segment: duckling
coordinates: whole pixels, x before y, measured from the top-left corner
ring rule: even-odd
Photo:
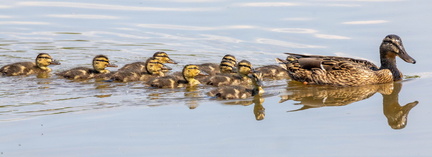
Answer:
[[[117,71],[134,71],[146,73],[146,62],[136,62],[128,64],[125,65]],[[159,60],[162,64],[169,63],[174,64],[178,64],[170,58],[167,53],[159,51],[154,53],[153,57],[159,59]],[[164,73],[168,72],[169,67],[166,67],[164,71],[163,71]]]
[[[60,62],[57,61],[52,59],[52,58],[49,54],[45,53],[41,53],[39,54],[38,54],[35,60],[35,62],[19,62],[6,65],[0,68],[0,75],[9,76],[28,75],[41,73],[46,72],[50,72],[53,70],[47,66],[52,65],[60,65]]]
[[[173,75],[161,77],[150,80],[147,84],[151,86],[151,87],[162,88],[167,88],[186,87],[192,87],[201,84],[198,80],[195,79],[196,76],[203,75],[199,69],[198,65],[189,64],[185,66],[184,67],[182,71],[183,77],[183,79],[179,79]]]
[[[123,82],[136,81],[140,80],[141,81],[147,81],[153,78],[162,76],[166,75],[162,72],[165,70],[172,70],[170,69],[166,69],[169,67],[164,66],[162,62],[157,58],[153,57],[147,59],[145,68],[147,72],[141,72],[138,70],[134,70],[124,71],[126,70],[114,72],[110,75],[110,80],[115,81]]]
[[[272,79],[280,79],[287,78],[289,77],[287,71],[283,68],[281,66],[275,65],[268,65],[264,66],[256,68],[255,69],[257,72],[262,73],[263,77],[263,78]]]
[[[261,83],[262,74],[258,73],[253,73],[248,75],[248,76],[251,80],[253,85],[253,88],[249,88],[242,86],[229,86],[217,87],[219,88],[213,90],[208,93],[207,94],[212,97],[215,97],[219,99],[245,99],[256,95],[260,95],[264,93],[262,82]]]
[[[104,55],[96,55],[92,61],[93,69],[85,67],[79,67],[68,70],[58,73],[56,74],[58,75],[65,78],[70,79],[80,80],[85,79],[98,78],[110,72],[110,71],[104,68],[109,67],[117,67],[117,65],[111,64],[110,63],[108,58]]]
[[[216,87],[228,85],[246,85],[250,84],[250,80],[248,76],[247,76],[252,70],[252,66],[250,62],[245,60],[241,60],[237,65],[238,72],[236,73],[238,74],[220,74],[208,77],[204,82],[208,85],[216,86]]]
[[[236,65],[236,60],[235,56],[228,54],[222,58],[222,60],[220,64],[212,63],[206,63],[198,65],[201,71],[210,75],[214,75],[220,73],[233,73],[234,69]]]
[[[392,34],[386,36],[383,40],[380,47],[380,54],[381,66],[380,68],[371,62],[366,60],[342,57],[310,55],[305,55],[290,53],[285,53],[289,55],[286,61],[279,59],[279,61],[285,64],[281,64],[288,72],[291,79],[301,82],[304,84],[328,85],[337,86],[359,86],[369,84],[379,84],[402,80],[402,73],[397,69],[396,62],[396,56],[398,56],[407,63],[415,64],[416,62],[412,57],[408,55],[403,46],[401,38],[396,35]]]

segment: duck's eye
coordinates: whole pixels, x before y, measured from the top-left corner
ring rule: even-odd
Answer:
[[[251,68],[251,66],[245,65],[237,65],[240,67],[244,67]]]
[[[38,57],[36,58],[47,59],[52,59],[49,57]]]
[[[96,61],[109,63],[109,61],[105,60],[94,60]]]

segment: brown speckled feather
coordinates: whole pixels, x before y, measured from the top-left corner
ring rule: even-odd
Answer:
[[[67,79],[74,79],[79,80],[90,79],[95,78],[95,76],[101,75],[101,74],[94,70],[90,68],[84,67],[77,67],[75,68],[61,72],[57,73],[56,74],[63,77]]]
[[[255,69],[258,73],[262,73],[263,78],[276,79],[280,79],[287,78],[289,77],[287,71],[281,67],[277,65],[266,65],[268,66],[264,66],[256,68]]]
[[[31,62],[17,62],[19,63],[15,63],[7,65],[6,65],[0,68],[0,72],[2,75],[9,76],[27,75],[43,72],[43,70],[37,67],[35,63]]]
[[[146,73],[147,71],[145,67],[146,63],[147,62],[136,62],[128,64],[127,64],[123,66],[123,67],[118,70],[119,71],[128,71],[130,70],[140,72]]]

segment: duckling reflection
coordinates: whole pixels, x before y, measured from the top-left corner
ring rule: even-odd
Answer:
[[[401,83],[394,83],[394,89],[392,93],[387,95],[386,94],[382,94],[383,98],[383,111],[388,121],[389,126],[394,129],[404,129],[407,124],[407,119],[409,111],[416,106],[419,102],[417,101],[412,102],[407,104],[403,106],[400,106],[398,98],[399,92],[401,91],[402,85]]]
[[[258,95],[256,96],[255,96],[253,101],[254,105],[254,110],[253,110],[256,120],[258,120],[259,121],[264,119],[265,117],[265,109],[263,105],[262,105],[264,101],[264,97],[263,99],[262,97]]]
[[[246,100],[237,100],[233,101],[223,102],[223,104],[228,105],[237,105],[248,106],[254,104],[253,111],[255,118],[255,119],[259,121],[264,119],[265,117],[265,109],[263,105],[265,99],[261,96],[263,95],[255,95],[253,99],[251,101],[250,99]]]
[[[295,105],[304,105],[299,109],[290,111],[290,112],[304,110],[312,108],[317,108],[327,106],[342,106],[366,99],[372,96],[377,92],[384,94],[390,94],[393,89],[393,83],[381,84],[360,86],[358,87],[345,87],[323,86],[306,86],[300,83],[291,80],[288,84],[288,91],[291,92],[290,94],[281,96],[283,98],[278,102],[281,103],[288,100],[301,101]]]
[[[191,87],[187,87],[185,90],[184,94],[185,98],[189,98],[186,101],[186,107],[187,105],[189,109],[194,109],[198,107],[199,106],[198,99],[196,99],[200,97],[200,93],[197,86],[193,86]]]

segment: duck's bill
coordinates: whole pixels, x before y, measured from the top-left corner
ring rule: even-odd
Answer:
[[[196,76],[209,76],[209,74],[204,73],[200,73]]]
[[[405,50],[403,46],[402,45],[398,45],[398,47],[400,51],[398,55],[401,59],[408,63],[410,63],[415,64],[416,62],[416,60],[410,56],[408,54]]]
[[[51,60],[53,61],[49,64],[52,65],[61,65],[61,63],[60,62],[56,60]]]
[[[166,62],[172,64],[176,64],[178,63],[173,60],[169,58],[170,59]]]
[[[108,67],[119,67],[115,64],[111,64],[111,63],[106,66]]]

